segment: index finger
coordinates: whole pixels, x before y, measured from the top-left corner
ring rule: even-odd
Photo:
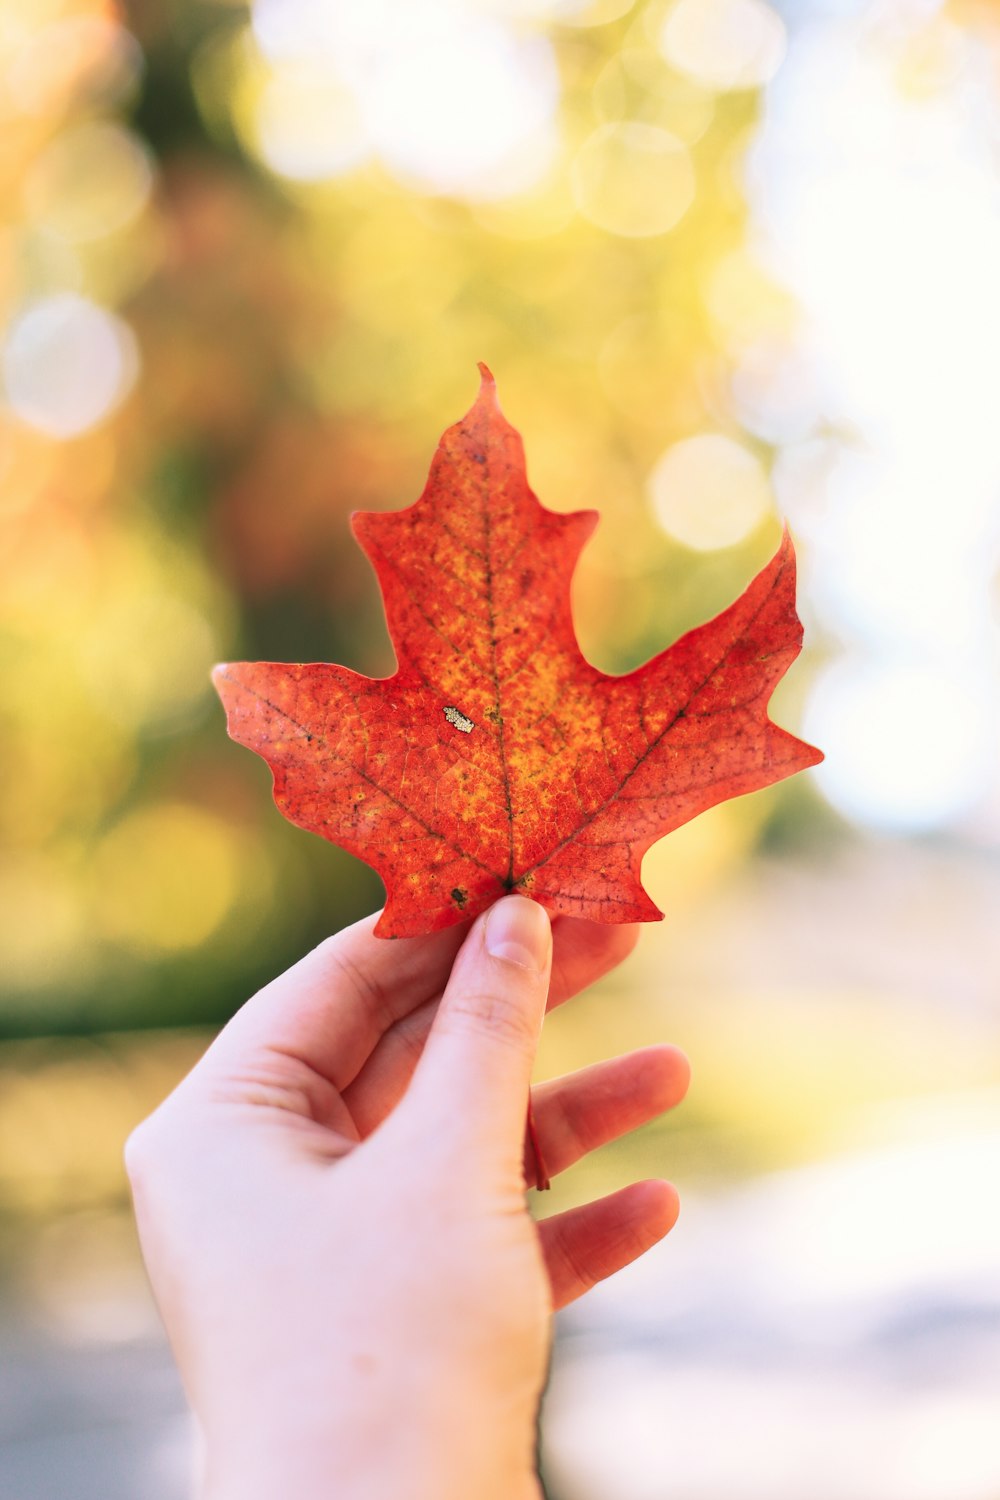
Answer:
[[[224,1068],[251,1053],[264,1050],[283,1054],[313,1069],[340,1090],[355,1076],[383,1033],[400,1017],[442,989],[469,925],[464,923],[424,936],[392,940],[374,937],[378,912],[322,941],[316,948],[253,996],[226,1025],[202,1060],[202,1066]]]
[[[280,1052],[303,1063],[342,1091],[358,1077],[387,1033],[392,1032],[404,1018],[439,1000],[470,924],[465,922],[426,936],[393,940],[374,937],[375,913],[327,939],[248,1001],[222,1031],[202,1061],[207,1068],[226,1067],[259,1048]],[[618,964],[634,947],[639,929],[634,926],[613,926],[561,915],[553,921],[553,966],[549,1005],[557,1005]],[[421,1042],[430,1024],[430,1014],[424,1014],[419,1029]]]
[[[358,1074],[341,1090],[362,1137],[374,1129],[404,1095],[434,1020],[440,997],[437,992],[420,1005],[404,1014],[378,1039]],[[603,924],[570,917],[557,917],[553,923],[553,966],[547,1008],[556,1007],[616,967],[635,948],[639,927]]]

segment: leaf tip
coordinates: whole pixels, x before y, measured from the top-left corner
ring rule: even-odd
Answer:
[[[594,508],[571,513],[579,529],[582,540],[585,541],[589,539],[596,529],[600,520],[600,512]]]
[[[472,410],[480,409],[491,406],[496,412],[500,414],[500,407],[495,378],[490,369],[484,362],[479,361],[477,367],[480,373],[480,387],[475,401]]]

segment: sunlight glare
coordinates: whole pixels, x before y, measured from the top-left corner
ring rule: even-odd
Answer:
[[[829,754],[816,779],[839,809],[860,822],[905,831],[948,826],[987,793],[999,759],[996,715],[984,707],[1000,699],[992,592],[1000,551],[1000,449],[996,441],[996,393],[1000,386],[1000,306],[995,271],[1000,261],[1000,210],[987,141],[1000,124],[995,96],[973,57],[947,32],[947,67],[922,69],[928,87],[907,88],[905,65],[917,38],[926,53],[925,15],[900,0],[886,0],[895,29],[874,29],[861,17],[820,18],[798,33],[771,91],[765,126],[749,161],[754,217],[767,236],[764,256],[800,303],[793,357],[820,371],[821,417],[840,455],[826,466],[819,503],[815,492],[801,503],[810,603],[848,656],[816,683],[810,731]],[[793,524],[800,506],[794,465],[776,464]],[[755,407],[754,370],[744,370],[743,409]],[[800,443],[809,435],[798,422],[776,439]]]
[[[554,118],[558,97],[558,79],[550,45],[543,37],[519,38],[492,20],[467,16],[411,42],[409,46],[387,48],[363,85],[363,102],[373,142],[384,162],[397,176],[424,189],[488,200],[527,189],[548,167],[555,144]]]
[[[832,804],[851,818],[883,831],[902,832],[928,830],[956,820],[986,793],[992,769],[988,747],[996,729],[996,715],[975,672],[921,659],[844,656],[838,659],[815,680],[802,729],[807,740],[823,747],[827,758],[813,773]]]
[[[259,128],[269,164],[285,174],[314,179],[341,171],[373,152],[399,180],[420,190],[488,201],[527,190],[545,174],[556,148],[555,118],[560,86],[551,44],[544,36],[522,34],[500,16],[478,13],[452,0],[415,0],[403,8],[389,0],[349,0],[332,8],[309,0],[256,0],[252,29],[265,60],[277,78],[298,67],[312,78],[303,98],[281,83],[264,92]]]

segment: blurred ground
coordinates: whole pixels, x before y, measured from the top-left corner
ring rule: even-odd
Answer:
[[[76,1253],[90,1226],[74,1223],[63,1226],[74,1238],[74,1253],[64,1251],[62,1264],[50,1266],[49,1279],[25,1288],[20,1276],[4,1285],[0,1307],[0,1493],[4,1500],[58,1500],[70,1494],[84,1500],[181,1500],[192,1493],[192,1434],[179,1382],[133,1260],[105,1263],[106,1240],[95,1241],[105,1269],[87,1288],[81,1287]],[[62,1305],[53,1307],[53,1296],[62,1294]]]
[[[870,1140],[821,1164],[747,1179],[741,1186],[689,1192],[672,1242],[565,1314],[546,1411],[546,1461],[552,1495],[577,1500],[715,1500],[719,1495],[744,1500],[855,1500],[991,1500],[1000,1490],[996,1395],[1000,1373],[1000,1211],[990,1189],[1000,1148],[1000,1089],[975,1101],[888,1106],[869,1124]]]

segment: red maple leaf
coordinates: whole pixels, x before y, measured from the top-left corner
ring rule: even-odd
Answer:
[[[376,868],[388,895],[375,932],[390,938],[431,932],[475,915],[510,890],[528,894],[552,911],[611,923],[656,920],[662,916],[640,885],[641,858],[653,842],[715,803],[771,784],[822,759],[821,753],[770,722],[765,709],[774,687],[800,650],[802,631],[794,607],[795,555],[787,531],[776,555],[731,607],[630,674],[609,677],[585,661],[576,640],[570,609],[570,581],[580,550],[597,523],[596,511],[559,514],[544,509],[527,485],[521,439],[499,411],[493,378],[483,365],[481,389],[470,413],[443,435],[421,499],[401,512],[354,514],[353,530],[377,573],[399,666],[393,677],[372,680],[339,665],[254,663],[221,664],[213,673],[233,738],[259,753],[273,769],[275,803],[290,820],[341,845]]]

